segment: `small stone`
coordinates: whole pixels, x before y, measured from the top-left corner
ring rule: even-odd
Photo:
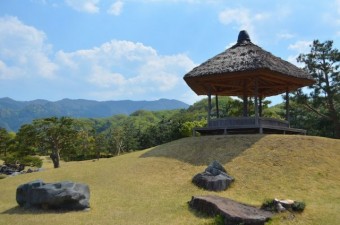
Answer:
[[[278,212],[282,212],[286,211],[286,208],[282,206],[279,202],[277,202],[276,207],[276,211]]]

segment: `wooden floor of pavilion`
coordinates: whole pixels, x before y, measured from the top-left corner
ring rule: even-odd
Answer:
[[[306,130],[301,129],[291,128],[288,121],[270,118],[260,117],[234,117],[232,118],[225,118],[211,119],[206,127],[196,128],[193,129],[193,135],[195,136],[197,132],[203,135],[215,135],[244,134],[253,134],[257,133],[264,134],[299,134],[306,135]]]

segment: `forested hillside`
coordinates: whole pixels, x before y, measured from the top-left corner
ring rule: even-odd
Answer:
[[[128,115],[138,110],[148,110],[153,111],[179,109],[186,109],[189,105],[180,101],[174,100],[162,99],[154,101],[132,101],[128,100],[120,101],[97,101],[78,99],[79,100],[64,99],[59,101],[53,102],[45,100],[21,101],[16,101],[9,98],[0,98],[0,127],[6,128],[8,130],[17,131],[21,125],[32,122],[33,119],[43,118],[55,116],[58,117],[65,116],[75,118],[99,118],[108,117],[119,114],[123,114]]]

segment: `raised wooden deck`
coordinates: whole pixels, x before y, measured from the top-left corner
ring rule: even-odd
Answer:
[[[266,133],[267,134],[301,134],[305,135],[307,130],[292,128],[291,129],[288,121],[270,118],[258,117],[260,118],[250,117],[235,117],[231,118],[227,118],[211,119],[208,123],[208,127],[196,128],[193,129],[193,135],[195,136],[197,131],[201,135],[236,134]]]

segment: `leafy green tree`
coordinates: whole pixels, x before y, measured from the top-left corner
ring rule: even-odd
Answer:
[[[109,153],[108,148],[109,150],[108,143],[108,139],[106,138],[106,134],[102,132],[103,133],[96,134],[94,137],[94,146],[96,154],[96,158],[99,159],[101,157],[101,153],[105,153],[106,156]]]
[[[332,130],[334,134],[333,137],[340,138],[340,64],[340,53],[338,49],[333,48],[333,41],[326,41],[322,43],[318,40],[314,40],[311,46],[310,54],[302,54],[297,58],[298,62],[301,62],[305,64],[304,69],[313,76],[316,81],[316,83],[310,86],[311,92],[308,94],[302,92],[301,90],[297,91],[293,98],[297,103],[302,105],[316,116],[317,120],[322,121],[323,126]]]
[[[203,127],[207,125],[207,121],[204,119],[203,119],[199,121],[187,121],[182,124],[180,128],[180,132],[183,137],[189,137],[193,135],[193,129],[199,127]]]
[[[43,149],[43,151],[49,151],[51,152],[50,156],[54,164],[54,168],[58,168],[60,165],[60,155],[63,151],[66,155],[67,151],[72,151],[75,147],[74,142],[77,136],[77,131],[74,129],[73,124],[74,120],[70,118],[66,117],[56,118],[58,117],[51,117],[49,118],[33,120],[32,124],[23,126],[19,131],[18,140],[21,145],[25,144],[28,148]]]
[[[0,157],[2,154],[5,158],[6,157],[11,145],[12,145],[14,140],[15,134],[7,132],[8,131],[4,128],[0,128]]]
[[[38,135],[37,130],[34,125],[30,124],[26,124],[21,126],[17,134],[15,139],[16,141],[16,149],[15,151],[18,156],[23,156],[39,154],[46,155],[47,153],[47,149],[46,149],[44,144],[38,140]]]

